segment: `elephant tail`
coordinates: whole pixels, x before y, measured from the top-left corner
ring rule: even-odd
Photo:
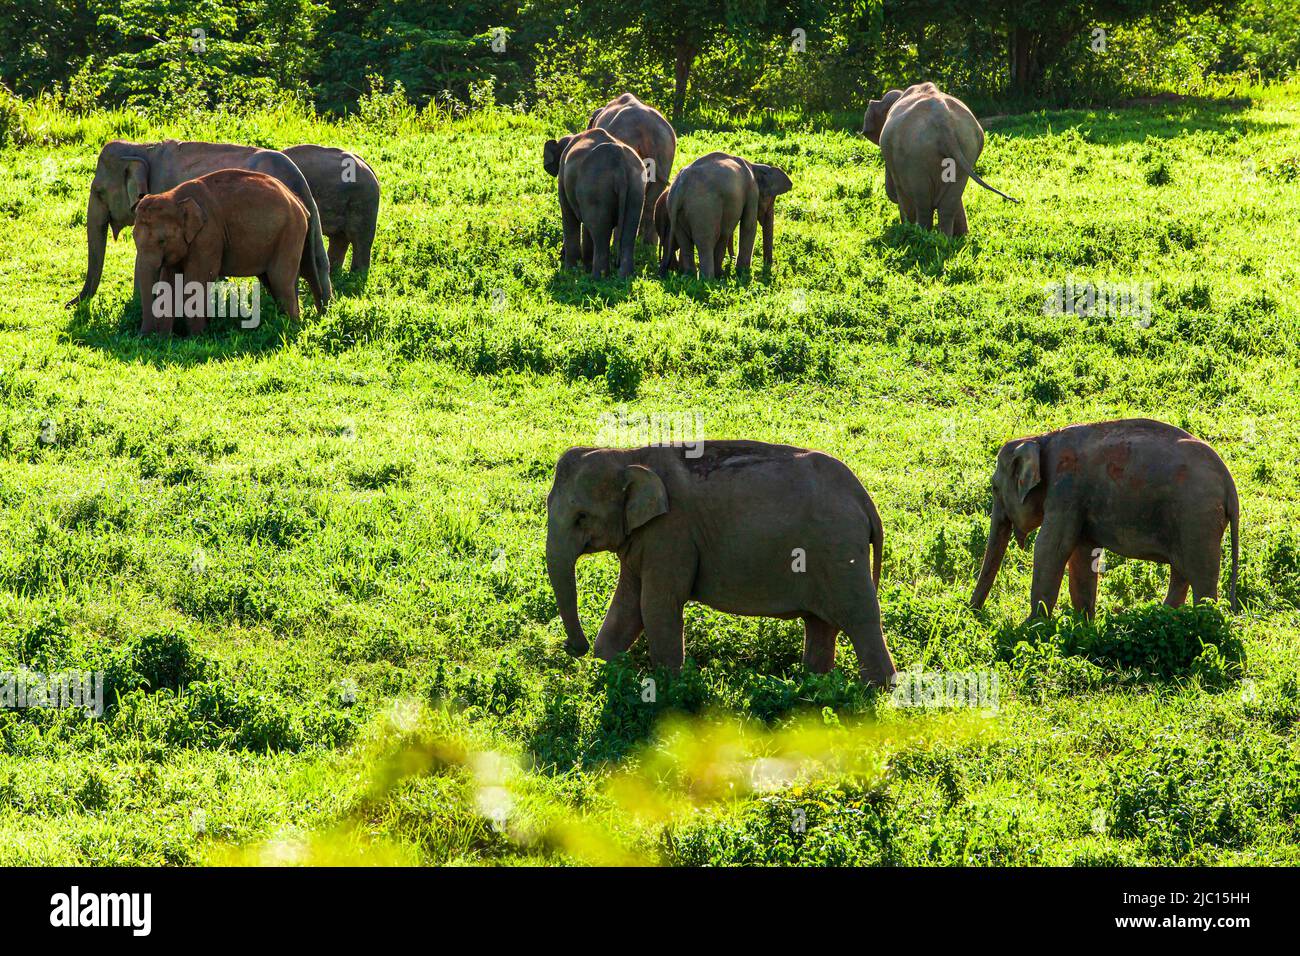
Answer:
[[[954,134],[951,129],[947,129],[944,144],[945,151],[956,163],[962,172],[979,185],[1014,203],[1022,202],[1006,194],[986,183],[975,171],[973,165],[967,161]]]
[[[640,226],[645,199],[644,183],[638,177],[634,179],[629,177],[619,177],[617,185],[617,194],[619,209],[619,236],[621,249],[624,235],[630,230],[632,235],[631,239],[634,243]]]
[[[871,524],[870,533],[870,544],[872,552],[872,573],[873,585],[878,588],[881,576],[883,557],[883,526],[877,510],[868,496],[868,516]]]
[[[1238,612],[1237,591],[1240,552],[1239,545],[1239,527],[1240,523],[1239,504],[1234,487],[1227,503],[1231,537],[1231,571],[1229,588],[1230,608],[1234,614]]]

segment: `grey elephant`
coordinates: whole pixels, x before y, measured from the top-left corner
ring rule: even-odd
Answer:
[[[66,304],[70,307],[94,296],[101,280],[108,230],[111,226],[115,240],[123,227],[135,224],[135,206],[143,196],[168,191],[181,183],[221,169],[234,168],[260,172],[279,180],[301,201],[309,216],[308,237],[302,253],[301,275],[306,279],[318,311],[326,308],[332,294],[328,257],[322,236],[319,212],[307,179],[294,161],[280,151],[235,145],[170,140],[154,143],[136,143],[117,140],[107,143],[100,152],[89,195],[86,217],[88,268],[81,292]],[[135,289],[143,304],[150,290]]]
[[[846,631],[856,651],[862,680],[884,687],[896,671],[882,632],[877,592],[883,552],[883,529],[873,501],[850,469],[832,456],[799,448],[752,441],[706,441],[694,448],[650,447],[636,449],[572,448],[560,456],[547,500],[546,564],[566,634],[566,651],[578,656],[590,649],[578,616],[575,565],[579,555],[615,551],[620,563],[620,577],[595,645],[595,655],[607,660],[628,649],[644,630],[653,663],[676,671],[684,661],[683,606],[691,600],[728,613],[804,620],[804,663],[811,671],[826,672],[833,666],[836,634]]]
[[[632,147],[644,162],[645,200],[640,220],[639,237],[644,244],[655,244],[655,231],[653,217],[656,202],[665,189],[670,178],[676,150],[676,134],[670,122],[657,110],[647,105],[630,93],[624,93],[592,113],[587,129],[604,129],[616,138]]]
[[[1099,561],[1104,551],[1172,566],[1166,604],[1182,606],[1190,584],[1195,600],[1218,599],[1222,534],[1231,526],[1231,607],[1235,611],[1239,553],[1239,507],[1236,487],[1228,468],[1211,447],[1180,428],[1149,419],[1128,419],[1076,425],[1005,443],[999,451],[992,481],[993,495],[990,534],[971,606],[982,607],[995,579],[1013,531],[1022,548],[1031,530],[1040,529],[1034,545],[1030,616],[1051,614],[1057,600],[1063,575],[1068,570],[1072,605],[1090,617],[1095,612]]]
[[[764,265],[769,268],[772,263],[775,198],[793,188],[789,176],[776,166],[754,163],[719,151],[700,157],[681,171],[669,190],[666,205],[669,229],[667,243],[661,254],[660,274],[665,276],[672,266],[675,253],[681,249],[683,271],[692,271],[692,251],[698,252],[700,278],[710,279],[720,275],[724,256],[732,241],[737,225],[740,231],[735,261],[737,270],[749,270],[758,226],[762,225]]]
[[[962,236],[970,231],[962,199],[967,178],[1010,201],[1019,202],[984,182],[973,168],[984,146],[984,131],[970,110],[959,99],[943,93],[931,82],[888,91],[880,100],[871,100],[865,113],[862,134],[880,147],[885,163],[886,196],[899,206],[901,221],[932,229],[937,212],[941,231],[949,237]]]
[[[611,240],[617,244],[619,276],[630,277],[634,270],[635,243],[646,187],[642,174],[642,165],[636,152],[603,129],[593,129],[544,143],[543,164],[546,171],[557,178],[564,237],[562,262],[565,268],[576,266],[580,260],[597,279],[609,273]]]
[[[303,144],[282,150],[301,170],[308,182],[319,211],[321,232],[328,240],[328,257],[331,269],[341,269],[350,246],[352,251],[351,272],[364,272],[369,269],[376,231],[380,201],[380,186],[376,174],[357,154],[339,149],[311,144]]]

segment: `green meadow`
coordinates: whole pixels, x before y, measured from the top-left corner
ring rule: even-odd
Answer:
[[[561,220],[541,145],[581,120],[487,108],[458,118],[375,96],[354,119],[212,113],[164,124],[120,112],[75,116],[48,104],[10,105],[0,161],[0,617],[0,672],[102,671],[106,710],[0,709],[0,864],[200,865],[209,863],[1071,865],[1299,863],[1300,610],[1300,305],[1300,86],[1251,88],[1248,99],[1022,114],[991,122],[978,171],[1021,205],[968,185],[969,237],[954,241],[901,224],[884,192],[882,159],[850,114],[680,128],[677,168],[714,149],[783,167],[796,186],[777,200],[775,267],[710,283],[658,275],[653,252],[643,248],[631,283],[559,271]],[[881,599],[886,637],[900,670],[996,674],[996,712],[905,706],[857,686],[854,653],[842,634],[835,673],[811,676],[801,668],[802,625],[687,608],[685,671],[656,674],[641,644],[613,663],[568,658],[544,566],[545,499],[556,458],[569,446],[595,443],[609,414],[700,415],[706,438],[750,438],[818,448],[845,460],[872,494],[886,527]],[[98,297],[66,310],[84,275],[86,191],[103,141],[171,137],[284,147],[308,141],[355,150],[378,172],[384,196],[370,275],[337,277],[330,309],[292,324],[264,297],[260,328],[219,321],[201,339],[141,340],[129,229],[111,244]],[[1027,626],[1030,558],[1014,546],[984,611],[966,608],[985,542],[993,453],[1009,437],[1121,415],[1163,418],[1213,443],[1234,474],[1242,499],[1241,607],[1162,608],[1168,569],[1108,555],[1095,623],[1072,616],[1066,593],[1053,621]],[[1146,292],[1149,316],[1053,313],[1046,290],[1068,283]],[[594,636],[616,581],[617,559],[603,554],[579,562],[580,613]],[[755,784],[754,766],[780,770]]]

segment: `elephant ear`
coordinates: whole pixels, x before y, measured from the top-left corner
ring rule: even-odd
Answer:
[[[560,158],[571,137],[565,137],[560,140],[549,140],[544,144],[543,163],[545,171],[552,176],[558,176]]]
[[[769,199],[792,190],[792,182],[787,174],[782,170],[773,166],[762,164],[751,164],[751,168],[755,177],[761,198]]]
[[[191,244],[207,220],[207,216],[199,205],[192,199],[187,198],[180,202],[179,207],[182,217],[186,242]]]
[[[129,208],[133,210],[142,198],[148,194],[148,181],[149,169],[147,161],[141,158],[133,157],[126,160],[124,174],[126,194]]]
[[[889,91],[879,100],[870,100],[867,111],[865,112],[862,133],[874,142],[878,141],[879,136],[889,112],[894,104],[903,94],[903,90],[895,89]]]
[[[668,511],[668,501],[665,487],[659,476],[652,470],[642,465],[631,465],[624,470],[624,518],[625,532],[629,533]]]
[[[1041,483],[1041,446],[1035,441],[1026,441],[1018,445],[1012,455],[1011,469],[1019,499],[1023,503],[1029,492]]]

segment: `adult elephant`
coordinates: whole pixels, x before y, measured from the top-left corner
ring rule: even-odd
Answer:
[[[581,262],[590,268],[593,277],[600,278],[609,273],[611,238],[616,243],[619,276],[625,278],[633,274],[637,216],[643,207],[645,186],[639,157],[632,148],[602,129],[590,129],[580,133],[545,142],[542,162],[546,171],[557,178],[563,229],[562,265],[567,269]]]
[[[836,634],[846,632],[856,652],[861,680],[875,686],[886,686],[896,671],[883,635],[877,593],[883,554],[883,528],[871,497],[847,465],[824,453],[755,441],[705,441],[695,457],[677,447],[654,446],[635,449],[572,448],[560,456],[547,500],[546,565],[566,635],[565,651],[578,657],[590,649],[579,619],[575,567],[580,555],[614,551],[620,563],[619,580],[593,650],[605,661],[629,649],[644,631],[653,664],[676,671],[684,664],[683,606],[692,600],[727,613],[804,620],[804,664],[820,674],[834,666]]]
[[[1031,616],[1051,615],[1067,570],[1072,604],[1091,618],[1095,610],[1100,556],[1106,550],[1128,557],[1168,564],[1171,569],[1166,604],[1183,605],[1190,585],[1195,600],[1217,600],[1224,531],[1231,528],[1230,605],[1235,612],[1239,556],[1239,499],[1233,478],[1221,458],[1209,445],[1176,426],[1149,419],[1126,419],[1076,425],[1007,442],[998,451],[992,482],[993,496],[989,537],[981,570],[970,604],[981,609],[993,584],[1013,533],[1023,548],[1031,531],[1039,529],[1033,549]]]
[[[654,213],[656,202],[665,189],[670,178],[676,150],[676,134],[671,124],[659,111],[645,104],[632,94],[624,93],[593,113],[586,129],[604,129],[617,139],[631,146],[642,160],[645,170],[645,200],[638,231],[640,240],[644,243],[653,245],[656,240]]]
[[[1019,202],[984,182],[973,168],[984,146],[984,133],[978,121],[962,101],[940,91],[933,83],[926,82],[886,93],[880,100],[872,100],[865,113],[862,134],[880,148],[885,162],[885,184],[887,197],[899,207],[901,221],[933,229],[936,212],[941,230],[950,237],[966,235],[969,229],[962,198],[967,179],[1013,202]]]
[[[86,217],[88,257],[87,273],[80,293],[66,304],[70,307],[94,296],[102,277],[107,231],[111,227],[115,240],[123,227],[135,224],[135,206],[144,196],[168,191],[186,181],[223,169],[234,168],[260,172],[280,181],[301,201],[309,216],[307,240],[303,249],[300,273],[307,281],[318,311],[326,308],[332,294],[327,254],[322,237],[320,214],[308,181],[296,163],[283,152],[239,145],[169,140],[155,143],[134,143],[115,139],[101,149],[90,191]],[[143,303],[149,290],[135,289]]]
[[[775,197],[791,190],[792,183],[788,175],[777,167],[755,163],[720,152],[714,152],[697,159],[682,171],[673,183],[665,203],[668,225],[668,239],[661,252],[660,274],[665,276],[674,263],[674,255],[680,248],[682,269],[690,272],[692,248],[698,252],[700,278],[710,279],[720,275],[725,250],[729,249],[737,224],[741,229],[735,269],[749,271],[758,226],[762,225],[764,265],[770,268],[772,263]]]
[[[369,269],[376,230],[380,199],[380,187],[376,174],[357,154],[339,149],[311,144],[288,147],[283,152],[292,159],[306,177],[319,210],[321,231],[328,240],[328,256],[331,269],[341,268],[349,247],[352,251],[351,271],[364,272]]]

